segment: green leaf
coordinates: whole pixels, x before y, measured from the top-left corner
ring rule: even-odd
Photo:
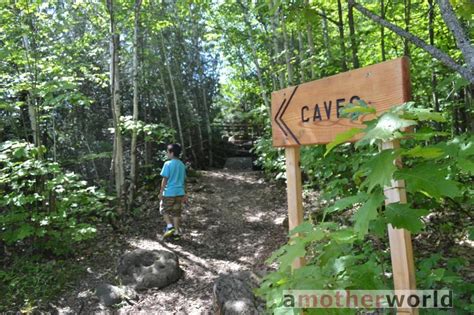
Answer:
[[[353,121],[366,114],[376,114],[376,109],[372,107],[369,107],[365,101],[361,100],[357,100],[358,104],[350,103],[344,106],[344,107],[341,112],[341,116],[347,118],[348,118]]]
[[[300,240],[297,239],[291,244],[285,247],[285,253],[278,258],[278,260],[280,263],[280,270],[284,270],[292,264],[295,260],[296,259],[300,257],[304,257],[306,253],[305,244],[305,243]]]
[[[330,213],[338,211],[343,210],[355,204],[360,203],[367,200],[368,196],[366,193],[362,192],[361,191],[358,195],[342,198],[336,201],[334,205],[325,209],[325,213]]]
[[[427,163],[420,164],[412,168],[405,168],[398,170],[395,174],[396,179],[402,179],[406,180],[407,191],[413,193],[418,192],[434,198],[449,197],[453,198],[461,195],[461,191],[458,187],[459,183],[455,181],[447,179],[448,171],[447,167],[445,166],[427,162]]]
[[[336,231],[332,233],[331,234],[331,238],[335,240],[336,242],[341,243],[351,243],[357,236],[354,232],[354,230],[352,229],[344,229],[342,230]]]
[[[16,230],[15,235],[16,240],[21,240],[29,236],[33,235],[34,231],[34,227],[28,224],[22,224],[18,230]]]
[[[403,128],[409,127],[417,124],[416,121],[403,119],[395,114],[387,112],[381,117],[379,119],[373,128],[370,128],[363,138],[357,142],[356,146],[358,146],[367,143],[373,144],[376,140],[387,141],[396,138],[395,132]]]
[[[292,229],[289,233],[290,236],[297,233],[305,233],[309,232],[313,230],[314,226],[310,221],[304,221],[304,222]]]
[[[431,159],[439,157],[444,154],[444,152],[441,148],[435,147],[426,147],[416,146],[415,148],[402,152],[402,155],[412,157],[419,157],[427,159]]]
[[[441,115],[443,114],[438,112],[434,112],[430,109],[426,108],[420,108],[410,107],[407,112],[401,115],[402,118],[411,119],[415,119],[419,121],[427,121],[444,122],[447,120]]]
[[[471,174],[472,175],[474,175],[474,162],[471,161],[463,158],[459,158],[457,161],[457,166],[461,169]]]
[[[415,133],[406,133],[405,135],[416,140],[426,141],[429,140],[434,137],[441,137],[448,136],[451,134],[448,132],[435,131],[431,131],[423,132],[418,131]]]
[[[367,163],[364,164],[365,168],[370,172],[366,179],[362,184],[363,186],[368,185],[368,192],[371,192],[376,186],[380,186],[382,188],[387,185],[389,185],[394,173],[397,169],[394,163],[394,160],[397,156],[395,150],[387,149],[389,150],[384,150],[379,153]]]
[[[318,241],[322,240],[325,236],[326,235],[324,231],[320,228],[317,228],[309,232],[303,237],[301,239],[302,242],[307,243],[311,242]]]
[[[368,231],[369,222],[377,217],[377,210],[381,205],[385,198],[381,191],[377,190],[369,196],[369,198],[365,204],[361,206],[361,208],[355,213],[354,218],[355,224],[354,229],[357,234],[362,238]]]
[[[430,212],[425,209],[413,209],[407,204],[394,203],[386,206],[386,210],[384,214],[388,222],[396,228],[402,228],[408,230],[413,233],[417,233],[421,231],[424,226],[423,222],[420,218],[426,215]]]
[[[362,132],[364,130],[360,128],[352,128],[348,130],[337,135],[333,141],[326,145],[326,152],[324,153],[324,157],[325,157],[330,153],[333,148],[352,139],[354,136]]]

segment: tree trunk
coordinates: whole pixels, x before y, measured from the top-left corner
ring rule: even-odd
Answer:
[[[439,5],[441,14],[443,19],[450,30],[453,34],[455,38],[457,46],[461,51],[465,62],[467,65],[467,70],[473,78],[474,76],[474,47],[471,43],[470,39],[456,15],[453,9],[449,0],[437,0]],[[470,80],[471,83],[474,83],[474,80]]]
[[[36,90],[37,76],[36,57],[36,51],[30,51],[32,50],[36,50],[36,42],[32,40],[32,47],[30,47],[29,42],[27,35],[23,35],[22,39],[26,57],[28,72],[30,73],[30,77],[32,88],[28,90],[26,98],[27,102],[29,119],[32,132],[33,140],[35,147],[41,146],[40,128],[39,126],[36,100],[36,96],[32,93]],[[29,23],[29,27],[32,33],[35,32],[33,23],[30,19]],[[33,60],[32,62],[30,57],[31,55]]]
[[[208,145],[208,160],[209,166],[213,166],[213,141],[211,123],[209,113],[209,109],[207,99],[207,93],[206,89],[204,71],[201,59],[199,52],[199,47],[196,47],[198,53],[196,57],[198,63],[199,73],[201,82],[200,83],[200,91],[202,95],[203,102],[203,106],[204,120],[206,126]],[[202,147],[202,141],[201,144]],[[199,39],[198,42],[199,44]]]
[[[252,28],[247,16],[248,9],[239,1],[239,3],[243,10],[245,23],[247,27],[247,31],[248,37],[250,43],[252,54],[252,58],[254,62],[256,69],[260,87],[261,89],[261,95],[263,99],[269,117],[271,117],[271,112],[269,100],[266,93],[265,83],[264,85],[263,77],[259,62],[255,44],[251,31]]]
[[[346,54],[344,34],[344,28],[342,11],[342,7],[341,0],[337,0],[338,8],[338,14],[339,22],[338,20],[339,35],[339,39],[341,54],[341,67],[343,71],[347,71]]]
[[[314,63],[315,51],[314,47],[313,36],[312,27],[310,22],[306,21],[306,29],[308,45],[310,54],[309,59],[310,57],[310,63],[311,77],[312,81],[316,76],[315,71],[315,61]],[[305,6],[308,11],[310,9],[308,0],[305,0]]]
[[[432,71],[431,82],[432,92],[432,96],[434,108],[434,111],[439,112],[440,110],[438,97],[436,89],[437,87],[437,78],[435,70],[433,66]],[[429,6],[429,20],[428,24],[429,28],[429,44],[433,46],[434,46],[434,26],[433,28],[434,16],[435,12],[434,11],[433,0],[428,0]]]
[[[322,18],[322,23],[323,37],[324,45],[326,49],[326,55],[328,59],[329,60],[333,59],[332,58],[330,41],[329,36],[328,26],[328,22],[327,17],[324,10],[322,10],[323,15]]]
[[[273,43],[274,54],[273,58],[275,70],[278,74],[279,89],[283,89],[285,86],[284,79],[284,75],[282,71],[280,71],[280,57],[279,59],[280,50],[278,40],[277,25],[278,27],[278,16],[279,12],[278,7],[275,11],[275,12],[271,18],[271,26],[273,37],[272,35]],[[272,10],[274,5],[276,5],[274,1],[271,0],[267,2],[268,4],[269,10]]]
[[[37,107],[35,103],[36,103],[34,99],[35,99],[31,92],[28,92],[27,100],[28,110],[28,114],[30,122],[32,132],[33,136],[33,140],[35,147],[37,147],[41,146],[40,130],[39,128],[37,111]]]
[[[172,112],[170,101],[169,102],[168,96],[167,89],[163,73],[160,69],[159,71],[160,79],[161,84],[163,88],[164,94],[164,98],[165,104],[167,111],[169,123],[170,124],[169,126],[173,129],[175,129]],[[163,60],[165,60],[164,57]]]
[[[123,145],[122,136],[120,130],[120,119],[121,115],[120,102],[119,77],[119,72],[118,68],[119,62],[119,56],[118,52],[119,48],[119,35],[116,31],[116,28],[114,12],[114,0],[107,0],[107,5],[109,10],[110,20],[110,32],[111,36],[110,49],[110,53],[111,57],[110,61],[111,103],[114,128],[114,152],[112,161],[115,183],[116,195],[118,202],[118,210],[119,214],[122,214],[124,205],[123,202],[124,176],[123,153]]]
[[[139,23],[139,19],[140,11],[142,0],[136,0],[135,4],[134,17],[134,27],[133,50],[133,119],[134,127],[132,131],[131,147],[130,176],[130,183],[128,201],[128,205],[131,206],[133,202],[136,189],[137,182],[136,178],[137,174],[137,138],[138,132],[137,128],[139,111],[138,104],[138,43]]]
[[[168,60],[167,55],[165,48],[164,41],[164,37],[162,32],[160,32],[161,40],[161,45],[165,55],[165,60],[166,66],[169,76],[171,86],[172,90],[175,108],[175,112],[178,128],[178,133],[180,138],[182,150],[183,157],[186,157],[186,151],[181,122],[179,111],[179,107],[176,89],[175,86],[173,76],[170,65],[172,59]]]
[[[354,22],[353,11],[353,7],[350,3],[348,6],[348,19],[350,34],[351,46],[353,63],[353,67],[357,69],[358,68],[360,67],[357,51],[357,42],[356,38]]]
[[[384,61],[386,60],[385,43],[385,36],[384,32],[385,28],[384,26],[380,26],[381,40],[381,53],[382,61]],[[381,7],[381,15],[382,19],[385,19],[385,4],[384,0],[382,0],[380,1]],[[353,7],[352,4],[351,7]]]
[[[301,83],[305,82],[305,72],[304,70],[305,68],[303,63],[305,62],[304,58],[305,56],[304,52],[302,36],[300,32],[298,32],[298,45],[300,66],[300,83]]]
[[[287,70],[288,79],[287,81],[288,85],[292,85],[293,83],[293,69],[291,63],[291,55],[289,46],[288,42],[288,38],[285,19],[282,13],[281,12],[280,18],[281,16],[281,21],[283,37],[283,41],[285,53],[285,58]]]
[[[409,25],[410,27],[410,20],[411,4],[411,0],[404,0],[404,14],[405,26],[405,30],[408,34],[410,30]],[[409,40],[406,38],[405,37],[404,44],[404,56],[410,56],[409,44]]]

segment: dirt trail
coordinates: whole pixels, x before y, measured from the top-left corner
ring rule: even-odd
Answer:
[[[180,241],[163,243],[157,236],[161,231],[163,223],[157,211],[157,201],[154,195],[152,200],[144,200],[143,204],[144,210],[138,221],[133,221],[133,226],[129,227],[130,232],[123,235],[105,235],[101,241],[101,249],[94,263],[89,269],[89,277],[82,280],[82,284],[61,301],[59,310],[85,313],[116,311],[120,313],[167,314],[199,314],[212,312],[212,290],[214,281],[219,274],[232,271],[251,270],[258,273],[264,272],[268,268],[264,263],[274,250],[286,241],[286,229],[281,223],[285,217],[286,209],[285,205],[286,199],[284,187],[274,185],[264,181],[259,172],[219,171],[201,171],[196,183],[188,184],[190,204],[184,211],[183,220],[184,235]],[[116,285],[115,271],[117,259],[124,251],[137,248],[150,249],[167,249],[176,252],[180,258],[180,265],[185,275],[178,282],[160,290],[150,290],[139,294],[139,300],[136,305],[123,304],[117,309],[103,309],[93,295],[96,284],[106,282]]]

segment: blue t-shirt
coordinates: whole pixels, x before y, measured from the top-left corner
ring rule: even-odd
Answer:
[[[186,174],[186,170],[185,166],[181,160],[177,159],[172,159],[166,162],[165,162],[161,171],[160,175],[168,179],[167,184],[163,192],[163,196],[168,197],[181,196],[185,195],[185,191],[184,186]]]

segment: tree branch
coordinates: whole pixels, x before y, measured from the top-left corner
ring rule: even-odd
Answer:
[[[474,84],[474,74],[465,67],[458,64],[448,55],[436,47],[428,44],[418,37],[389,22],[357,3],[353,0],[349,0],[350,4],[361,13],[373,21],[389,29],[394,32],[398,35],[408,40],[417,46],[421,48],[427,52],[436,59],[443,63],[447,67],[459,73],[471,83]]]
[[[465,32],[450,3],[448,0],[437,0],[443,19],[450,30],[453,34],[455,38],[458,47],[461,51],[469,70],[474,74],[474,47],[470,43],[470,41]]]

